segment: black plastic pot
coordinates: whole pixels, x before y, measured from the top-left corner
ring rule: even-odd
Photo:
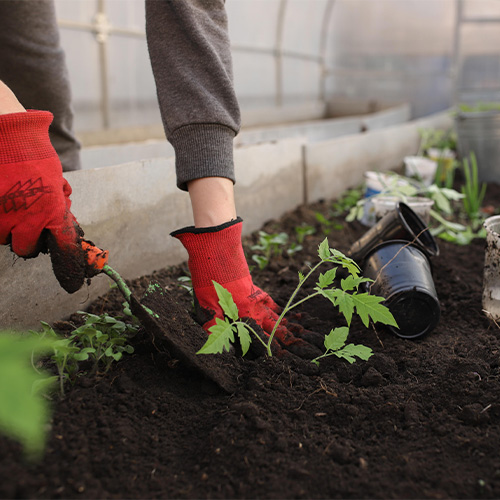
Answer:
[[[434,329],[439,322],[440,314],[440,307],[432,277],[430,262],[425,253],[417,246],[401,240],[385,242],[375,247],[366,257],[363,269],[363,275],[374,280],[369,286],[369,294],[385,297],[384,303],[393,315],[399,327],[388,327],[398,336],[407,339],[415,339],[428,333]]]
[[[409,206],[402,202],[398,202],[395,209],[389,212],[352,245],[347,254],[350,257],[360,265],[362,265],[364,260],[371,250],[381,243],[393,240],[403,240],[412,242],[422,250],[430,257],[439,255],[439,249],[435,239],[424,222]]]

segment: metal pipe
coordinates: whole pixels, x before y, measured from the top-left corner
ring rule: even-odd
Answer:
[[[110,104],[109,95],[108,72],[108,39],[110,32],[111,25],[106,15],[106,9],[105,0],[98,0],[97,5],[97,12],[94,18],[94,29],[99,49],[100,78],[101,98],[101,108],[102,124],[104,129],[110,129]]]
[[[276,89],[276,95],[275,100],[277,106],[282,106],[283,102],[283,51],[283,41],[284,21],[287,4],[287,0],[280,0],[276,32],[275,51]]]
[[[326,102],[326,78],[328,74],[328,70],[326,60],[328,33],[328,29],[331,19],[335,0],[330,0],[326,3],[320,35],[320,52],[319,56],[320,72],[319,93],[319,97],[322,102]]]

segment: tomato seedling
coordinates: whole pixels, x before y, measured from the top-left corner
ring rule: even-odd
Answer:
[[[243,356],[248,350],[254,337],[264,345],[268,356],[272,356],[271,347],[276,330],[286,314],[293,309],[316,296],[324,297],[332,303],[344,317],[349,328],[354,313],[360,317],[364,325],[368,327],[370,320],[397,327],[396,321],[388,308],[381,303],[385,298],[371,295],[360,290],[360,285],[372,280],[360,276],[360,269],[356,263],[339,251],[329,247],[327,237],[318,247],[319,262],[305,275],[299,272],[299,283],[286,304],[266,342],[257,333],[251,326],[239,317],[238,309],[230,293],[219,284],[213,281],[219,299],[219,303],[224,313],[224,319],[216,318],[216,324],[210,328],[210,334],[208,340],[197,354],[214,354],[229,350],[231,344],[238,338],[242,348]],[[336,266],[319,275],[314,292],[297,301],[296,296],[305,283],[324,263]],[[339,266],[344,268],[349,272],[348,276],[340,281],[340,287],[335,286],[336,273]],[[325,344],[328,356],[328,351],[340,352],[340,348],[331,348],[337,345],[332,339],[336,338],[331,331]],[[345,346],[345,357],[349,355],[350,346]]]

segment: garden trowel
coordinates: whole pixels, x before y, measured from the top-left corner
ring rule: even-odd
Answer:
[[[108,265],[109,252],[101,250],[89,242],[83,240],[82,245],[86,254],[87,264],[97,273],[104,273],[114,281],[130,306],[132,312],[140,321],[144,327],[153,337],[155,345],[160,349],[162,345],[169,351],[170,355],[182,362],[186,367],[196,370],[215,383],[226,392],[233,393],[237,388],[237,381],[242,369],[233,353],[225,353],[216,357],[211,355],[197,354],[206,341],[207,335],[200,325],[194,322],[188,312],[176,303],[163,288],[159,283],[151,282],[141,301],[135,297],[121,276]]]

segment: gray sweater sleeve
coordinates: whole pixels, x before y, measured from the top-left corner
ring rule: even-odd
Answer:
[[[146,29],[149,52],[155,80],[162,118],[167,138],[175,148],[177,181],[179,188],[186,190],[188,181],[209,176],[225,177],[234,181],[233,140],[240,127],[240,112],[233,86],[232,65],[224,0],[146,0]]]

